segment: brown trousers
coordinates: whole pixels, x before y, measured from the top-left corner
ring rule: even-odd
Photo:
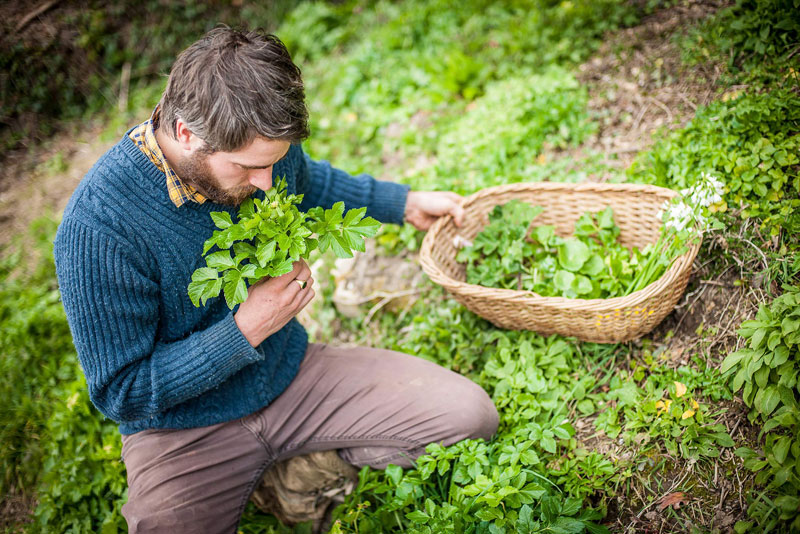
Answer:
[[[237,420],[206,427],[183,430],[149,430],[122,437],[122,453],[127,470],[130,497],[122,509],[131,533],[155,532],[184,533],[234,533],[243,510],[265,470],[275,462],[314,451],[338,449],[340,457],[357,467],[385,468],[390,463],[409,468],[428,443],[439,442],[448,445],[467,438],[489,438],[497,431],[498,415],[490,398],[479,386],[464,377],[425,360],[394,351],[365,348],[337,348],[322,344],[310,344],[296,378],[284,392],[264,409]]]

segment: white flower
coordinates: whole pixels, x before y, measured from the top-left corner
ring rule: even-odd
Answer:
[[[692,187],[681,190],[679,196],[670,201],[665,202],[658,213],[658,217],[662,220],[667,228],[671,228],[678,232],[688,228],[697,228],[701,231],[707,224],[707,208],[712,205],[723,201],[724,185],[719,179],[710,174],[702,172],[701,177]]]

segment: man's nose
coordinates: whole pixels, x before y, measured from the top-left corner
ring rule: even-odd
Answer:
[[[264,169],[252,170],[248,177],[250,184],[262,190],[269,190],[272,186],[272,167]]]

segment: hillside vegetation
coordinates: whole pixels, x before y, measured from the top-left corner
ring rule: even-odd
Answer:
[[[497,328],[465,309],[427,279],[402,308],[373,310],[368,320],[340,315],[331,302],[335,283],[328,256],[318,263],[323,296],[313,332],[319,342],[356,342],[408,352],[467,375],[490,394],[500,414],[500,430],[490,442],[467,440],[446,448],[433,443],[412,469],[361,470],[357,488],[335,512],[332,532],[373,533],[800,532],[800,21],[798,0],[740,1],[734,5],[704,2],[524,1],[385,1],[352,0],[262,9],[248,3],[189,3],[185,11],[165,7],[162,23],[121,8],[59,6],[82,31],[74,44],[92,64],[91,77],[77,82],[70,65],[58,80],[34,79],[28,94],[4,82],[4,124],[38,113],[37,121],[101,116],[112,127],[143,121],[163,86],[147,69],[165,70],[177,50],[218,21],[271,27],[287,44],[306,79],[312,133],[305,150],[353,173],[366,172],[420,189],[452,190],[466,195],[489,186],[522,181],[604,181],[646,183],[682,190],[710,173],[724,184],[686,294],[672,314],[643,340],[609,345]],[[127,496],[118,429],[91,406],[59,299],[51,251],[56,222],[45,217],[3,249],[0,261],[0,414],[2,526],[9,532],[126,532],[120,509]],[[375,239],[371,254],[414,257],[423,236],[411,228],[385,225]],[[250,506],[239,528],[244,534],[310,532],[309,524],[288,528]],[[24,48],[2,52],[12,72],[36,72],[50,47],[33,59]],[[123,69],[135,72],[122,105],[116,80]],[[45,105],[63,89],[70,105],[54,111]],[[115,94],[86,96],[100,86]],[[22,141],[5,136],[6,148]]]

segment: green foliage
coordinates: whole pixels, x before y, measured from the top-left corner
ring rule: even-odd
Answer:
[[[211,216],[218,230],[205,242],[203,252],[206,257],[206,266],[195,270],[187,292],[196,307],[223,292],[228,306],[232,308],[247,299],[247,286],[266,277],[276,277],[291,272],[294,263],[302,258],[308,259],[312,251],[318,249],[323,253],[330,247],[339,258],[352,257],[352,250],[365,251],[364,239],[375,235],[381,223],[370,217],[364,217],[367,208],[351,209],[344,215],[344,202],[337,202],[330,210],[315,206],[306,213],[300,212],[296,205],[302,202],[303,195],[290,195],[286,193],[286,179],[281,177],[273,187],[266,191],[264,199],[246,199],[239,208],[237,223],[233,222],[229,212],[212,212]]]
[[[444,183],[451,189],[462,192],[472,192],[495,182],[506,183],[520,181],[528,175],[544,149],[563,149],[580,144],[596,130],[596,124],[591,121],[586,110],[587,92],[566,69],[552,66],[539,73],[519,74],[489,85],[484,95],[474,100],[462,116],[446,126],[438,140],[435,153],[437,164],[435,170],[437,183]]]
[[[41,474],[40,501],[35,513],[35,527],[43,532],[72,532],[112,534],[128,530],[120,509],[127,499],[127,488],[124,465],[121,459],[121,442],[117,424],[103,417],[90,402],[85,381],[82,377],[60,387],[58,392],[61,399],[66,399],[65,405],[54,411],[47,423],[47,453]]]
[[[669,454],[691,460],[697,460],[703,457],[716,459],[720,454],[720,447],[734,447],[734,442],[723,425],[712,422],[722,411],[713,412],[708,405],[699,403],[684,384],[678,381],[666,382],[662,373],[651,374],[640,387],[630,376],[623,374],[613,377],[610,383],[611,392],[609,398],[612,402],[607,402],[594,424],[611,438],[621,436],[626,443],[638,443],[645,449],[655,446],[664,448]]]
[[[789,61],[800,39],[800,19],[797,15],[800,5],[799,0],[738,0],[735,5],[721,10],[713,17],[691,32],[683,44],[684,53],[690,61],[696,62],[720,58],[726,59],[735,80],[775,80],[788,74],[786,67],[793,65]]]
[[[800,143],[800,97],[791,91],[775,90],[768,93],[749,93],[727,100],[715,102],[700,110],[690,124],[661,140],[652,149],[638,157],[628,172],[632,180],[675,188],[691,187],[700,180],[702,172],[708,172],[720,177],[725,185],[724,198],[726,204],[724,208],[743,219],[754,219],[766,233],[777,235],[781,229],[797,234],[800,230],[800,177],[798,170]]]
[[[452,126],[451,150],[458,150],[458,137],[480,134],[477,148],[490,145],[495,131],[502,132],[502,143],[496,144],[512,153],[535,154],[545,137],[553,134],[554,144],[574,142],[591,130],[582,115],[575,115],[575,107],[582,108],[585,95],[569,73],[547,67],[554,63],[573,63],[583,59],[596,48],[604,31],[635,20],[637,14],[629,5],[618,1],[556,3],[530,0],[502,4],[480,0],[463,1],[456,10],[445,0],[428,1],[416,0],[402,3],[346,4],[336,8],[317,2],[303,8],[303,18],[324,21],[310,34],[327,36],[313,41],[304,35],[292,37],[300,19],[293,16],[277,32],[290,43],[290,51],[298,57],[317,57],[334,48],[343,52],[305,67],[314,136],[310,141],[310,153],[356,171],[375,172],[382,164],[381,144],[372,142],[378,137],[385,140],[384,150],[395,151],[410,159],[426,155],[452,122],[458,122],[470,102],[477,102],[470,122]],[[475,154],[455,171],[478,164],[483,154]],[[339,31],[343,32],[338,43],[329,39]],[[499,102],[503,113],[497,114],[493,102]],[[448,158],[439,159],[445,166],[454,164]],[[479,184],[465,184],[461,189],[475,188]],[[488,99],[482,107],[480,101],[485,92]],[[401,124],[404,132],[392,133]],[[502,171],[492,164],[493,174]]]
[[[751,503],[748,511],[750,515],[772,529],[800,528],[800,416],[800,398],[798,385],[800,376],[800,287],[786,287],[785,292],[769,305],[760,306],[755,319],[743,322],[739,330],[746,343],[743,348],[730,354],[722,363],[721,370],[730,380],[734,391],[742,390],[743,399],[750,408],[749,418],[764,424],[760,436],[765,436],[762,452],[743,447],[736,450],[737,454],[745,460],[745,467],[757,473],[756,482],[767,486],[769,496],[763,495]]]
[[[39,472],[30,469],[29,465],[40,465],[45,454],[42,440],[46,437],[45,422],[63,398],[55,388],[61,382],[74,379],[79,373],[70,334],[57,289],[50,239],[55,225],[51,220],[43,218],[36,222],[29,233],[14,245],[3,250],[4,256],[0,261],[0,395],[3,401],[0,411],[0,463],[2,470],[0,481],[0,498],[10,491],[31,492],[39,479]]]
[[[658,264],[659,268],[648,270],[646,280],[640,280],[637,272],[650,263],[649,255],[656,254],[661,255],[662,250],[650,247],[644,254],[636,248],[628,249],[617,242],[620,230],[614,221],[613,211],[610,207],[595,213],[586,212],[575,221],[573,237],[564,238],[557,236],[553,225],[530,226],[544,208],[513,200],[501,206],[495,206],[489,216],[489,224],[475,237],[474,242],[460,250],[456,257],[457,261],[466,263],[466,278],[468,283],[490,287],[531,291],[542,296],[561,296],[569,298],[608,298],[625,295],[636,281],[643,287],[659,278],[669,264],[670,257]]]
[[[732,398],[723,378],[709,361],[694,355],[688,365],[674,369],[645,343],[639,360],[630,347],[594,345],[561,338],[498,330],[435,289],[400,316],[379,312],[380,336],[374,344],[415,354],[469,376],[490,394],[501,415],[500,433],[489,443],[471,439],[449,447],[433,444],[412,469],[361,470],[358,491],[337,511],[339,522],[332,532],[599,532],[609,501],[637,468],[659,452],[703,462],[733,444],[717,421],[716,401]],[[586,109],[588,95],[568,68],[594,51],[604,31],[629,22],[635,14],[628,2],[466,1],[453,10],[445,1],[301,3],[278,31],[304,69],[314,132],[309,151],[351,171],[385,174],[415,186],[469,192],[489,185],[522,180],[575,180],[605,169],[598,154],[575,160],[559,152],[584,142],[597,129]],[[126,495],[116,427],[91,408],[58,303],[51,263],[38,279],[17,273],[2,279],[3,361],[3,398],[11,398],[2,420],[4,488],[39,486],[35,531],[124,532],[119,509]],[[759,222],[765,231],[797,228],[798,100],[794,92],[773,90],[736,95],[702,109],[687,127],[667,136],[639,158],[630,173],[631,179],[678,188],[694,186],[702,171],[713,172],[725,181],[725,214]],[[269,8],[256,3],[171,6],[148,2],[135,7],[99,6],[73,14],[78,36],[71,48],[98,63],[81,70],[80,89],[52,47],[23,61],[48,61],[46,73],[65,72],[46,81],[37,62],[10,68],[44,112],[79,117],[88,97],[91,110],[117,105],[119,70],[128,62],[132,68],[131,99],[154,103],[161,87],[141,88],[155,70],[166,70],[176,51],[218,21],[270,26]],[[796,472],[785,468],[798,458],[795,404],[786,403],[780,398],[767,417],[763,450],[738,450],[769,490],[752,501],[750,515],[766,526],[784,526],[797,506]],[[221,226],[213,260],[216,279],[241,278],[246,266],[268,266]],[[594,432],[647,455],[621,461],[585,448],[577,418]],[[419,246],[420,234],[408,227],[382,229],[377,240],[388,250]],[[240,529],[245,533],[293,531],[249,507]],[[286,233],[274,251],[301,254],[300,224]],[[584,269],[580,247],[564,245],[559,264]],[[738,38],[735,63],[745,65],[757,45]],[[64,110],[50,109],[52,84],[62,84]],[[783,55],[786,31],[760,38]],[[743,28],[753,27],[756,19],[740,6],[735,17],[744,16]],[[779,3],[772,3],[777,14],[762,12],[765,21],[783,17]],[[27,112],[23,100],[13,100],[15,117]],[[774,399],[763,393],[758,405],[769,408]],[[123,17],[133,21],[130,32],[120,30]],[[274,223],[288,230],[297,217]],[[237,279],[227,293],[234,296],[242,287]],[[365,330],[359,322],[332,321]],[[83,87],[107,89],[82,95]],[[595,216],[591,224],[610,233]],[[235,222],[217,214],[222,226]],[[347,217],[334,209],[330,220]],[[786,272],[799,263],[786,259]]]
[[[7,150],[26,137],[48,135],[58,120],[73,119],[117,108],[122,90],[122,70],[127,65],[130,69],[130,87],[125,89],[132,95],[167,72],[176,54],[220,22],[235,26],[275,28],[276,21],[296,3],[287,1],[263,3],[248,2],[238,6],[232,2],[190,0],[179,4],[154,0],[137,3],[117,2],[111,3],[92,0],[81,5],[57,5],[36,18],[44,21],[44,27],[35,20],[19,33],[14,27],[22,17],[8,17],[0,22],[0,101],[4,102],[0,109],[0,151]]]

